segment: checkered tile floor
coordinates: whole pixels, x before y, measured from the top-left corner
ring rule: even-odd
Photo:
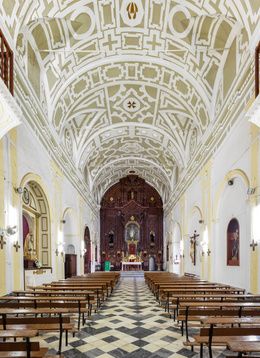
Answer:
[[[183,343],[184,339],[181,335],[179,330],[158,304],[149,290],[146,285],[143,278],[121,278],[119,283],[113,294],[105,303],[100,311],[92,317],[74,338],[70,336],[68,346],[63,345],[63,354],[67,357],[87,357],[92,358],[96,357],[103,358],[117,357],[136,358],[157,358],[171,357],[178,358],[199,356],[198,354],[184,348]],[[56,354],[58,346],[58,335],[49,334],[41,337],[41,346],[49,347],[49,354]],[[214,357],[222,356],[221,351],[214,351]],[[205,357],[209,356],[205,350]]]

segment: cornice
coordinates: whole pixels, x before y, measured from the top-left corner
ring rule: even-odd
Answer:
[[[21,124],[23,117],[22,111],[21,110],[17,104],[14,98],[11,94],[10,92],[1,78],[0,79],[0,105],[1,109],[0,122],[0,138],[1,138],[11,129]]]
[[[253,103],[247,112],[246,115],[247,120],[252,123],[259,127],[260,127],[260,96],[258,96],[254,101]]]

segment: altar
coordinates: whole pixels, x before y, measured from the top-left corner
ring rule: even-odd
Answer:
[[[25,269],[24,272],[24,286],[25,290],[27,290],[29,285],[30,286],[40,286],[46,283],[53,281],[53,279],[52,268],[48,267],[41,267],[43,268]]]
[[[132,262],[128,261],[130,262],[122,262],[122,271],[138,270],[142,270],[142,262]]]

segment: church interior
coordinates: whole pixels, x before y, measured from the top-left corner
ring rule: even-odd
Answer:
[[[260,130],[260,0],[26,0],[2,0],[0,4],[0,357],[116,357],[139,358],[175,357],[246,357],[260,353]]]

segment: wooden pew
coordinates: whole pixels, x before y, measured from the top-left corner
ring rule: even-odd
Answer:
[[[178,316],[177,320],[182,322],[182,327],[185,322],[186,340],[189,341],[188,324],[189,321],[196,321],[200,322],[209,316],[234,316],[239,317],[253,315],[260,315],[260,302],[225,302],[227,301],[219,302],[181,302],[180,307],[184,309]]]
[[[165,311],[170,312],[170,308],[174,308],[174,319],[175,321],[175,316],[179,314],[179,307],[180,303],[185,302],[193,302],[202,301],[216,302],[220,301],[220,302],[224,301],[232,302],[241,301],[245,302],[248,301],[250,302],[255,301],[260,302],[260,295],[244,294],[232,293],[220,292],[216,290],[214,293],[191,293],[174,293],[171,289],[167,289],[163,291],[167,298],[165,304]],[[172,302],[172,306],[170,306],[170,299]]]
[[[97,303],[97,299],[95,293],[92,291],[87,290],[89,291],[84,290],[78,291],[74,290],[70,291],[61,291],[49,289],[50,290],[38,290],[34,289],[36,290],[31,290],[13,291],[12,295],[13,294],[17,296],[17,297],[22,296],[31,297],[29,296],[36,297],[38,296],[43,297],[58,297],[62,300],[63,297],[70,297],[81,296],[85,297],[85,298],[87,302],[87,310],[83,307],[81,308],[82,314],[87,313],[88,317],[92,316],[91,315],[93,302]]]
[[[70,312],[66,309],[50,309],[46,308],[34,309],[16,309],[0,308],[0,314],[2,318],[0,320],[0,328],[4,330],[8,329],[19,330],[55,331],[59,331],[59,352],[61,352],[62,342],[62,336],[64,330],[66,334],[66,346],[68,343],[68,331],[75,333],[74,324],[70,322],[70,316],[63,316]]]
[[[8,358],[12,357],[25,358],[39,358],[44,357],[49,358],[60,357],[64,358],[63,355],[56,356],[52,355],[46,355],[48,348],[40,348],[39,342],[31,342],[30,339],[34,337],[38,334],[37,330],[6,330],[4,331],[0,331],[0,338],[4,341],[0,343],[0,358]],[[25,342],[6,342],[6,340],[11,338],[16,340],[20,338],[25,339]]]
[[[95,284],[89,285],[64,285],[66,284],[58,285],[46,284],[43,286],[33,286],[27,287],[31,290],[36,290],[55,291],[84,291],[90,291],[95,292],[99,301],[99,302],[104,301],[108,297],[108,293],[106,287],[103,285],[98,284],[94,285]]]
[[[203,358],[203,346],[204,344],[208,345],[209,353],[209,357],[211,358],[213,357],[212,352],[212,345],[218,345],[216,346],[222,345],[226,346],[228,341],[237,341],[241,342],[254,340],[260,342],[260,327],[214,327],[214,329],[208,328],[200,328],[200,334],[193,337],[196,343],[200,345],[200,357]]]
[[[243,354],[254,353],[260,353],[260,342],[258,341],[243,341],[245,342],[230,340],[228,337],[227,345],[228,349],[232,351],[233,352],[238,353],[238,358],[246,357],[247,358],[259,358],[259,356],[257,357],[251,356],[253,355],[247,356],[243,355]]]
[[[78,330],[80,329],[80,325],[81,317],[83,311],[87,304],[86,298],[81,296],[65,297],[60,297],[32,296],[34,297],[28,296],[2,296],[0,299],[0,307],[13,308],[36,308],[34,309],[41,308],[63,308],[67,309],[69,313],[78,313]],[[83,315],[82,317],[83,321],[84,319]]]

